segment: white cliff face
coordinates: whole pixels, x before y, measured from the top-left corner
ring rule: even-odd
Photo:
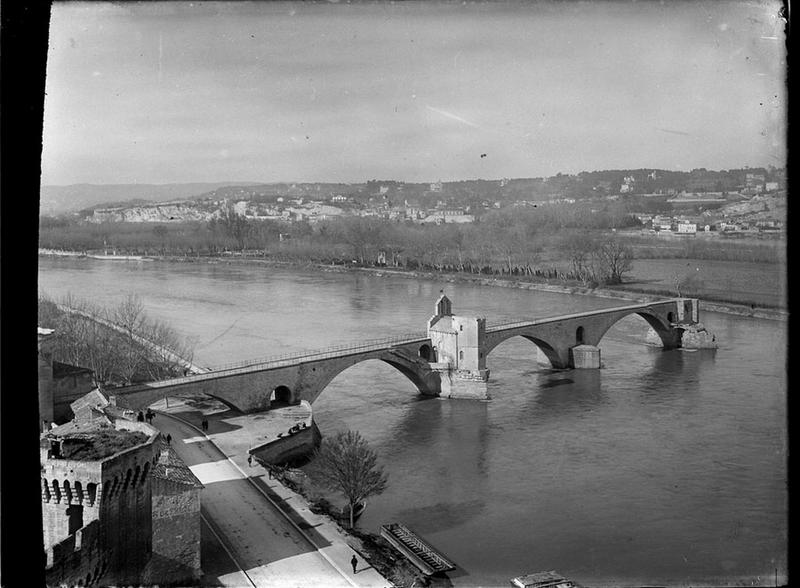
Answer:
[[[87,220],[94,223],[109,222],[143,222],[162,223],[192,221],[206,221],[220,217],[223,203],[175,202],[171,203],[103,209],[97,209]],[[263,203],[254,203],[246,201],[239,201],[234,204],[234,212],[249,218],[287,218],[293,215],[313,219],[334,217],[346,214],[341,208],[316,202],[311,202],[290,207],[277,206]]]
[[[96,210],[89,220],[95,222],[174,222],[198,220],[207,221],[213,218],[215,211],[205,210],[194,205],[186,203],[133,207],[127,208]]]

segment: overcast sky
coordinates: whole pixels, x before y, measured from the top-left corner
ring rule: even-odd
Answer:
[[[52,10],[45,106],[43,184],[251,181],[363,181],[374,178],[413,181],[530,177],[618,168],[714,169],[785,164],[785,37],[778,2],[591,2],[395,3],[155,3],[149,4],[55,3]]]

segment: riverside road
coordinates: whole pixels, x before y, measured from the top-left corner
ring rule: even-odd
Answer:
[[[164,435],[171,434],[173,448],[205,486],[202,501],[202,512],[236,562],[255,587],[291,587],[320,586],[343,587],[360,585],[336,569],[310,544],[286,518],[227,458],[214,444],[192,427],[161,413],[153,423]],[[225,585],[240,586],[242,577],[240,573],[219,579]]]

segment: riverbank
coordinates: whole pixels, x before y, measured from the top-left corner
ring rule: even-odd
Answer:
[[[674,292],[656,287],[643,287],[635,282],[627,282],[618,286],[593,288],[561,280],[515,276],[503,274],[490,275],[411,270],[386,267],[365,267],[349,265],[336,265],[317,263],[310,261],[283,261],[274,259],[231,255],[211,257],[169,256],[143,258],[148,260],[177,263],[238,264],[344,273],[357,272],[365,273],[379,277],[388,276],[458,283],[468,283],[480,285],[543,291],[567,294],[611,298],[643,303],[675,297]],[[750,300],[719,300],[711,296],[689,294],[690,297],[700,297],[702,310],[740,316],[774,320],[788,320],[788,309],[755,304]],[[39,255],[78,258],[87,257],[79,252],[40,250]]]
[[[352,578],[358,586],[386,586],[388,581],[395,587],[429,586],[431,581],[402,557],[380,536],[348,528],[336,515],[337,508],[325,498],[327,492],[313,484],[303,472],[289,468],[277,468],[262,464],[256,459],[252,464],[248,461],[249,449],[269,439],[275,439],[275,430],[282,430],[297,418],[293,413],[281,418],[279,412],[246,415],[231,409],[213,398],[201,395],[170,399],[169,403],[161,401],[152,406],[158,412],[168,414],[200,430],[203,419],[208,422],[208,431],[203,434],[238,466],[311,540],[325,556],[343,570],[349,570],[350,552],[354,551],[372,568],[362,569]]]

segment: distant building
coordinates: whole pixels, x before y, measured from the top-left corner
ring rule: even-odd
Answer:
[[[677,223],[677,232],[680,234],[696,234],[697,230],[697,225],[694,223],[682,222]]]

